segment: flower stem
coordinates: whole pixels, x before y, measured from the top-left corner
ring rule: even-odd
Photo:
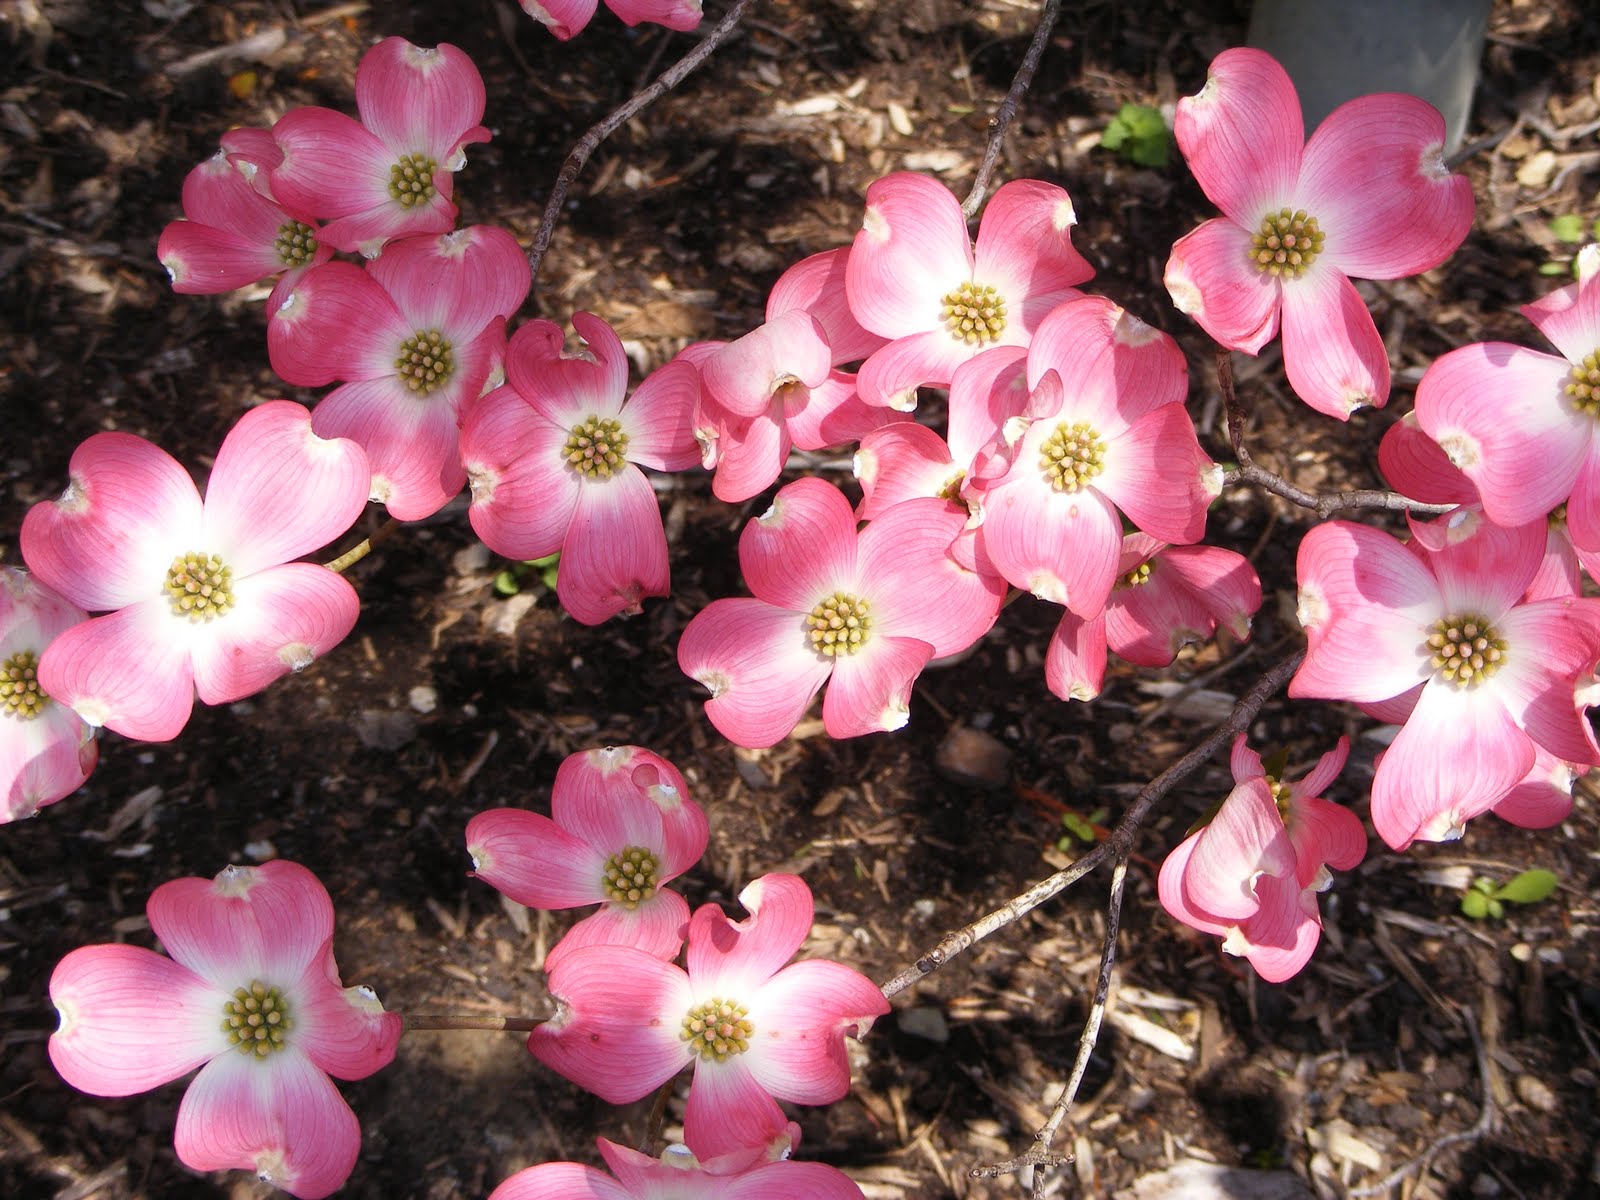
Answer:
[[[476,1030],[528,1032],[542,1024],[549,1018],[531,1017],[474,1016],[459,1014],[403,1014],[406,1032],[421,1030]]]

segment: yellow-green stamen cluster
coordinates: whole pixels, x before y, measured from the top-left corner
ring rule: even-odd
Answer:
[[[1150,581],[1152,563],[1146,561],[1121,577],[1117,584],[1118,588],[1132,588],[1144,585]]]
[[[592,416],[572,428],[563,448],[563,456],[568,465],[581,474],[606,478],[614,474],[623,464],[628,441],[619,421],[613,418]]]
[[[425,396],[447,383],[453,373],[454,368],[452,343],[436,330],[419,330],[404,341],[394,363],[400,378],[411,391]]]
[[[652,898],[656,892],[659,864],[655,855],[642,847],[629,846],[619,854],[611,854],[606,861],[602,885],[609,899],[631,911],[641,903]]]
[[[228,1038],[229,1043],[245,1054],[262,1059],[286,1046],[286,1034],[292,1027],[288,1007],[279,989],[254,980],[248,988],[241,987],[234,990],[233,998],[224,1005],[224,1019],[220,1027]]]
[[[172,600],[174,614],[197,620],[209,620],[225,614],[231,607],[233,600],[231,569],[216,555],[192,552],[175,558],[168,572],[165,587]]]
[[[1059,423],[1040,448],[1039,466],[1056,491],[1077,492],[1104,469],[1105,444],[1088,422],[1080,421],[1069,425],[1065,422]]]
[[[36,718],[51,699],[41,690],[37,680],[37,655],[32,651],[19,651],[0,664],[0,714],[26,720]]]
[[[290,268],[303,266],[313,261],[318,249],[318,241],[312,228],[308,224],[295,220],[290,220],[279,227],[274,243],[274,250],[280,262]]]
[[[952,335],[958,340],[975,345],[997,341],[1006,327],[1006,307],[1004,299],[993,286],[966,282],[941,297],[942,315]]]
[[[1565,387],[1565,393],[1579,411],[1592,416],[1600,416],[1600,350],[1589,352],[1582,361],[1571,368],[1570,380]]]
[[[702,1058],[721,1062],[748,1049],[754,1027],[747,1017],[747,1007],[733,1001],[714,998],[692,1008],[683,1020],[680,1038],[688,1043],[692,1052]]]
[[[817,603],[806,617],[806,623],[812,648],[821,654],[831,658],[841,654],[854,654],[867,642],[871,627],[868,602],[863,598],[842,591],[836,592]]]
[[[390,195],[403,206],[409,208],[431,200],[437,193],[432,179],[437,168],[436,160],[423,154],[403,154],[391,168]]]
[[[1289,817],[1292,793],[1291,785],[1269,774],[1265,778],[1281,818],[1287,823]]]
[[[1493,674],[1504,663],[1507,643],[1498,637],[1486,620],[1476,616],[1444,618],[1436,623],[1425,644],[1432,665],[1439,677],[1462,688],[1478,684]]]
[[[1323,248],[1325,236],[1315,219],[1302,210],[1291,210],[1287,207],[1265,215],[1251,241],[1251,259],[1264,273],[1279,277],[1298,278],[1310,267]]]

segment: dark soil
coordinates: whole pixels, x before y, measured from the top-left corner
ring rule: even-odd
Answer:
[[[963,663],[925,675],[901,733],[834,743],[810,725],[770,752],[736,752],[709,725],[672,652],[684,623],[710,598],[737,593],[736,533],[766,502],[724,506],[697,472],[664,490],[675,592],[631,621],[590,629],[566,619],[536,580],[506,598],[458,503],[395,536],[350,573],[364,600],[355,636],[312,669],[241,704],[204,710],[167,746],[103,737],[101,766],[79,794],[0,834],[0,1196],[68,1200],[259,1195],[246,1175],[195,1176],[176,1161],[170,1137],[182,1083],[127,1100],[92,1100],[65,1087],[47,1062],[49,971],[71,947],[113,939],[151,945],[143,902],[161,881],[279,855],[308,865],[334,894],[344,980],[372,984],[391,1010],[516,1015],[545,1011],[541,961],[570,918],[513,911],[467,873],[463,825],[491,805],[543,806],[563,755],[605,743],[645,744],[682,767],[713,824],[708,856],[682,883],[692,903],[732,900],[756,874],[797,870],[816,891],[818,922],[807,953],[842,958],[881,981],[1062,862],[1060,813],[1105,811],[1104,824],[1301,639],[1293,617],[1293,550],[1313,517],[1250,491],[1229,492],[1214,512],[1210,540],[1250,554],[1268,593],[1250,645],[1199,646],[1162,673],[1114,668],[1094,705],[1057,702],[1045,689],[1041,658],[1056,612],[1024,597]],[[1165,916],[1154,900],[1154,865],[1229,782],[1221,760],[1192,778],[1146,831],[1129,885],[1115,1008],[1058,1148],[1076,1153],[1045,1194],[1108,1195],[1189,1155],[1251,1168],[1287,1167],[1328,1195],[1375,1182],[1494,1103],[1493,1128],[1442,1152],[1409,1195],[1550,1197],[1600,1194],[1597,798],[1585,783],[1564,827],[1533,834],[1480,818],[1462,842],[1370,857],[1326,896],[1324,945],[1301,977],[1275,988]],[[382,35],[461,45],[485,75],[493,137],[457,179],[464,221],[498,221],[530,241],[551,183],[575,138],[693,42],[652,26],[628,32],[604,9],[574,42],[560,45],[506,0],[454,4],[22,0],[6,5],[0,160],[0,562],[19,563],[16,533],[28,505],[59,493],[76,443],[106,428],[142,434],[202,471],[232,422],[263,397],[316,398],[278,382],[267,366],[259,295],[172,297],[153,250],[187,173],[232,125],[265,125],[300,103],[351,110],[354,63]],[[850,240],[869,181],[897,168],[931,171],[963,196],[1037,15],[1024,1],[768,0],[702,71],[603,145],[580,178],[529,312],[561,321],[586,308],[617,324],[644,370],[699,337],[734,338],[760,322],[767,289],[793,260]],[[1537,342],[1515,308],[1557,283],[1538,268],[1567,253],[1548,225],[1563,213],[1597,218],[1600,16],[1583,0],[1499,0],[1465,164],[1480,205],[1474,233],[1444,269],[1367,292],[1398,369],[1391,406],[1336,427],[1292,399],[1274,357],[1237,363],[1257,458],[1305,487],[1373,486],[1373,450],[1429,360],[1485,337]],[[1099,958],[1107,883],[1098,874],[904,994],[861,1047],[853,1094],[830,1108],[800,1111],[805,1153],[845,1168],[873,1200],[1018,1195],[1017,1183],[967,1174],[1025,1149],[1070,1066]],[[1167,106],[1201,85],[1211,56],[1244,40],[1245,6],[1223,0],[1069,3],[1002,157],[1001,177],[1039,176],[1070,189],[1098,289],[1178,338],[1192,362],[1191,409],[1214,456],[1226,457],[1207,339],[1169,304],[1159,278],[1171,242],[1213,211],[1182,167],[1138,169],[1096,143],[1122,102]],[[480,1197],[517,1168],[550,1158],[594,1161],[593,1138],[640,1141],[649,1103],[615,1110],[542,1069],[512,1035],[412,1033],[390,1070],[344,1089],[365,1130],[348,1196]],[[1364,813],[1376,740],[1354,709],[1277,700],[1253,732],[1304,765],[1349,733],[1353,762],[1331,794]],[[1487,923],[1457,914],[1463,883],[1536,865],[1559,873],[1557,897]],[[939,770],[940,745],[958,725],[987,731],[1012,754],[1003,787],[978,790]],[[191,57],[276,29],[284,42],[261,60]],[[1188,1062],[1138,1041],[1130,1015],[1179,1038]]]

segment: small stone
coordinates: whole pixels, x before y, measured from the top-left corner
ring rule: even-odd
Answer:
[[[480,572],[487,568],[490,560],[490,550],[483,542],[475,542],[454,553],[452,560],[452,567],[456,575],[467,576]]]
[[[244,855],[256,863],[266,862],[276,858],[278,853],[274,843],[267,839],[261,839],[246,843],[243,848]]]
[[[1411,1132],[1421,1128],[1424,1122],[1424,1113],[1414,1105],[1403,1102],[1387,1106],[1383,1110],[1383,1122],[1390,1128],[1399,1132]]]
[[[416,738],[417,728],[415,720],[408,713],[369,709],[358,714],[354,721],[355,731],[359,741],[367,748],[386,751],[397,750]]]
[[[412,710],[420,714],[427,714],[436,710],[438,703],[438,694],[436,689],[429,685],[417,685],[410,689],[408,695],[408,701]]]
[[[936,751],[936,766],[946,777],[969,786],[992,790],[1004,787],[1008,779],[1008,770],[1012,751],[991,734],[959,724],[951,727]]]
[[[1553,1090],[1538,1077],[1524,1073],[1516,1078],[1514,1086],[1519,1099],[1530,1108],[1543,1113],[1554,1113],[1559,1106],[1559,1102]]]
[[[946,1043],[949,1038],[948,1026],[941,1009],[929,1006],[920,1006],[902,1010],[898,1017],[899,1028],[907,1034],[940,1044]]]

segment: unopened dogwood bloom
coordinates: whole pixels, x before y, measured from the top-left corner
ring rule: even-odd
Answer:
[[[986,486],[978,538],[993,565],[1014,585],[1090,619],[1102,610],[1117,578],[1123,538],[1120,511],[1142,532],[1167,543],[1193,544],[1203,536],[1207,506],[1220,490],[1221,472],[1202,451],[1184,404],[1188,380],[1183,355],[1172,340],[1103,298],[1088,295],[1061,304],[1041,323],[1027,355],[1027,380],[1031,393],[1026,416],[1009,421],[1006,434],[1012,441],[1009,470]]]
[[[1259,609],[1262,597],[1259,579],[1245,558],[1235,552],[1212,546],[1168,546],[1141,533],[1124,537],[1118,580],[1102,613],[1086,620],[1067,609],[1052,637],[1046,655],[1046,680],[1052,692],[1063,699],[1091,700],[1098,695],[1103,680],[1108,648],[1133,664],[1152,667],[1169,665],[1184,645],[1209,638],[1218,627],[1226,627],[1237,640],[1248,639],[1252,615]]]
[[[1384,405],[1390,388],[1390,370],[1384,345],[1351,277],[1392,280],[1436,267],[1459,246],[1472,224],[1473,198],[1469,180],[1450,173],[1443,160],[1444,120],[1432,106],[1410,95],[1382,94],[1357,98],[1335,109],[1306,142],[1298,97],[1285,70],[1264,51],[1236,47],[1213,60],[1204,89],[1178,102],[1174,135],[1198,183],[1225,215],[1203,224],[1174,245],[1164,278],[1174,303],[1225,347],[1255,354],[1282,329],[1284,368],[1294,392],[1318,411],[1345,420],[1356,407]]]
[[[147,741],[169,741],[187,724],[196,692],[208,704],[228,703],[260,690],[282,675],[303,668],[350,633],[358,613],[359,601],[349,582],[318,564],[291,561],[326,545],[349,529],[365,506],[371,476],[361,447],[345,439],[325,440],[313,434],[310,415],[301,405],[275,400],[248,411],[224,438],[203,500],[184,467],[151,443],[124,433],[96,433],[71,456],[69,487],[57,501],[37,503],[26,515],[20,538],[25,561],[39,579],[82,609],[109,614],[66,629],[43,651],[37,676],[44,691],[92,724]]]
[[[27,817],[80,788],[95,766],[98,752],[92,729],[69,707],[54,700],[38,683],[38,665],[41,654],[58,635],[87,619],[87,614],[18,568],[0,567],[0,824]]]
[[[857,971],[833,961],[812,960],[786,965],[810,932],[814,908],[809,888],[797,876],[774,874],[755,880],[738,897],[750,917],[734,923],[714,903],[700,907],[690,922],[685,969],[630,947],[589,945],[563,956],[550,971],[549,990],[558,1003],[558,1015],[533,1031],[528,1047],[547,1066],[612,1103],[628,1103],[647,1095],[687,1066],[695,1067],[684,1119],[685,1143],[702,1159],[769,1144],[788,1124],[774,1098],[805,1104],[829,1104],[849,1090],[849,1066],[844,1044],[847,1032],[863,1033],[890,1006],[880,990]]]
[[[914,409],[917,386],[949,384],[958,364],[996,345],[1026,345],[1047,313],[1093,276],[1093,269],[1070,243],[1076,216],[1069,196],[1062,188],[1035,180],[1016,180],[1003,185],[985,205],[975,250],[959,203],[943,185],[925,176],[902,171],[874,182],[867,190],[865,218],[849,252],[846,281],[850,309],[865,330],[892,340],[865,360],[858,376],[858,392],[866,404]]]
[[[741,568],[753,597],[716,599],[689,622],[677,647],[680,668],[711,691],[706,715],[729,740],[746,747],[770,746],[788,736],[824,683],[823,721],[830,736],[840,738],[900,728],[908,721],[911,685],[930,660],[962,651],[989,630],[998,614],[1004,584],[958,565],[946,551],[965,523],[965,510],[937,498],[906,501],[880,516],[858,534],[851,504],[835,487],[815,478],[803,478],[781,489],[768,512],[747,524],[738,545]]]
[[[392,1062],[403,1022],[399,1014],[386,1013],[369,987],[342,987],[332,953],[333,909],[327,892],[307,868],[277,860],[258,867],[229,866],[213,879],[184,878],[161,885],[146,905],[151,928],[171,957],[125,943],[75,949],[56,966],[49,989],[61,1023],[49,1042],[50,1059],[68,1084],[96,1096],[128,1096],[158,1087],[200,1067],[178,1109],[175,1143],[179,1158],[194,1170],[244,1169],[300,1198],[324,1197],[342,1186],[357,1162],[360,1124],[329,1078],[362,1079]]]
[[[1522,313],[1560,352],[1554,355],[1503,342],[1479,343],[1460,348],[1436,359],[1424,375],[1416,396],[1416,422],[1476,487],[1487,516],[1498,524],[1514,525],[1541,518],[1563,503],[1574,544],[1584,551],[1600,551],[1600,274],[1600,248],[1591,248],[1580,260],[1589,265],[1579,280],[1521,308]]]
[[[1159,898],[1171,916],[1201,931],[1224,936],[1223,950],[1246,957],[1263,979],[1277,983],[1296,975],[1314,951],[1322,928],[1317,895],[1332,885],[1328,866],[1347,871],[1357,865],[1365,855],[1366,837],[1360,821],[1349,811],[1320,797],[1345,763],[1349,742],[1344,737],[1300,782],[1270,777],[1242,733],[1233,744],[1232,765],[1236,786],[1211,821],[1180,844],[1163,863],[1158,880]]]
[[[561,552],[556,596],[568,613],[584,624],[598,624],[618,614],[638,612],[644,596],[665,596],[670,589],[666,539],[654,490],[639,466],[665,471],[691,469],[700,459],[691,423],[699,387],[697,371],[687,362],[670,362],[650,375],[628,400],[628,360],[616,331],[593,313],[577,313],[572,324],[588,346],[579,356],[564,355],[562,328],[551,321],[533,320],[518,328],[506,352],[507,384],[468,406],[461,432],[461,449],[473,496],[468,519],[489,548],[511,559],[530,560]]]
[[[659,24],[674,30],[685,31],[696,29],[703,17],[701,0],[606,0],[607,7],[629,27],[645,22]],[[596,0],[518,0],[528,14],[545,26],[561,41],[568,40],[584,29],[593,17],[597,7]]]
[[[521,809],[501,808],[479,813],[467,824],[466,840],[475,875],[517,902],[531,908],[553,910],[600,904],[600,910],[574,925],[547,957],[546,969],[576,947],[592,944],[630,945],[667,960],[677,957],[691,913],[682,897],[663,886],[698,862],[707,845],[708,827],[704,812],[690,797],[680,772],[663,758],[641,747],[623,746],[578,752],[564,759],[552,787],[550,818]]]
[[[268,347],[274,370],[290,383],[312,387],[345,380],[315,406],[312,426],[321,437],[349,437],[365,449],[372,471],[372,495],[398,520],[417,520],[435,513],[460,491],[467,479],[458,444],[462,408],[499,380],[506,346],[505,320],[520,307],[530,287],[529,263],[509,231],[478,225],[438,235],[405,238],[392,244],[363,270],[343,261],[314,268],[291,287],[280,287],[269,304]]]
[[[1378,530],[1335,521],[1310,531],[1298,556],[1299,616],[1310,643],[1305,660],[1288,688],[1291,696],[1349,700],[1404,726],[1380,759],[1372,787],[1372,821],[1392,848],[1403,849],[1415,839],[1440,840],[1460,836],[1466,821],[1501,802],[1534,768],[1539,748],[1565,763],[1600,764],[1583,712],[1600,649],[1600,601],[1569,596],[1524,602],[1523,598],[1544,557],[1546,538],[1541,521],[1506,529],[1469,510],[1461,510],[1443,523],[1415,529],[1409,546]]]
[[[768,1147],[760,1146],[699,1161],[685,1146],[670,1147],[657,1159],[600,1137],[598,1149],[615,1178],[585,1165],[567,1162],[541,1164],[518,1172],[495,1189],[488,1200],[780,1200],[862,1200],[862,1190],[843,1172],[826,1164],[768,1158]],[[791,1123],[785,1140],[798,1141],[798,1127]]]
[[[418,47],[399,37],[389,37],[363,55],[354,84],[360,122],[327,108],[303,107],[290,111],[273,126],[272,134],[281,150],[281,160],[268,171],[271,192],[284,207],[326,220],[320,238],[338,250],[376,256],[388,240],[411,234],[444,233],[454,226],[457,209],[451,201],[454,173],[465,164],[464,146],[491,138],[482,123],[486,91],[479,73],[467,55],[454,46]]]
[[[211,294],[231,291],[270,277],[283,276],[289,285],[306,269],[331,257],[332,248],[319,240],[317,222],[294,215],[254,188],[244,175],[229,162],[226,151],[221,151],[192,170],[184,182],[182,200],[185,219],[167,224],[158,242],[157,256],[169,274],[174,291],[180,294]]]

